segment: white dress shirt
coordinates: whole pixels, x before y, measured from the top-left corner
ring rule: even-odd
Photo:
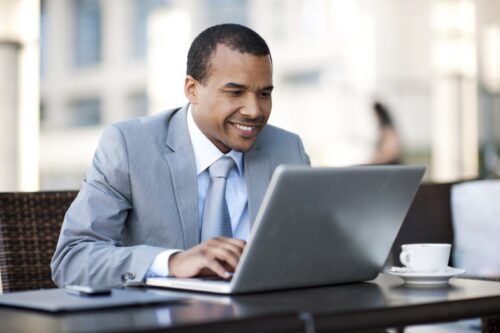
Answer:
[[[228,177],[226,185],[226,200],[231,220],[233,238],[247,240],[250,230],[248,210],[248,203],[247,188],[244,175],[244,168],[243,153],[232,150],[226,154],[224,154],[203,134],[194,121],[190,104],[188,111],[187,118],[188,130],[192,144],[195,159],[198,189],[198,205],[199,217],[198,222],[201,230],[202,226],[203,212],[209,184],[209,179],[208,167],[219,158],[225,155],[230,157],[234,159],[236,167],[231,170]],[[174,253],[181,251],[177,249],[170,249],[164,251],[157,255],[148,271],[148,276],[169,276],[168,263],[170,256]]]

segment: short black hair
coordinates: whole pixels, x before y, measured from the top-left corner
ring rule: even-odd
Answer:
[[[390,115],[387,107],[382,103],[378,101],[374,101],[373,108],[377,116],[379,122],[381,126],[385,126],[392,127],[393,125],[393,121]]]
[[[270,51],[264,39],[250,28],[237,24],[229,23],[217,25],[210,27],[203,31],[194,39],[189,50],[187,60],[187,70],[186,74],[203,83],[209,75],[210,71],[210,60],[213,53],[219,44],[223,44],[233,50],[258,56],[270,55]]]

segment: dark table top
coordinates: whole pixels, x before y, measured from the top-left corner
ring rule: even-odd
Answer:
[[[207,294],[171,291],[163,289],[148,289],[147,292],[165,293],[181,297],[185,300],[178,303],[59,314],[52,314],[5,307],[0,307],[0,332],[155,332],[165,332],[176,331],[188,332],[205,331],[231,332],[237,329],[239,333],[254,331],[303,331],[305,325],[313,325],[317,331],[341,331],[347,329],[392,327],[423,323],[427,323],[485,316],[500,315],[500,282],[462,279],[452,279],[449,285],[438,287],[411,287],[404,285],[402,279],[382,274],[375,280],[370,282],[234,296],[222,296]]]

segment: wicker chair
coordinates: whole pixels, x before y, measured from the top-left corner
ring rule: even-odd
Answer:
[[[78,193],[77,191],[61,191],[59,192],[34,192],[0,193],[0,263],[1,283],[3,292],[8,292],[24,290],[56,287],[51,278],[50,262],[57,242],[65,212]]]

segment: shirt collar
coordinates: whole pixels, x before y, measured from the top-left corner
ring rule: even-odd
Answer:
[[[234,159],[240,176],[243,176],[243,153],[232,150],[225,154],[222,153],[202,132],[196,124],[192,116],[192,105],[190,104],[188,108],[187,122],[189,135],[192,143],[196,166],[196,173],[198,175],[205,171],[211,164],[224,155],[229,156]]]

